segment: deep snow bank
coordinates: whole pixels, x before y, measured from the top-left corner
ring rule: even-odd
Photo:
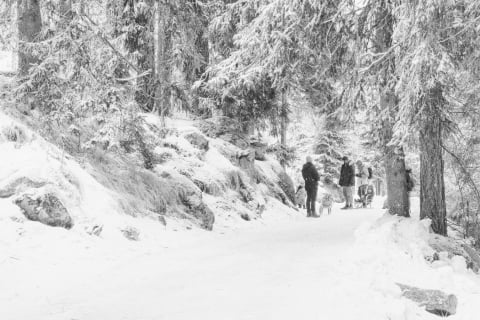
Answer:
[[[353,294],[353,291],[361,291],[366,293],[360,300],[352,302],[356,306],[363,304],[371,307],[361,308],[372,319],[381,315],[393,320],[438,319],[438,317],[428,313],[414,303],[402,297],[400,288],[397,283],[428,289],[436,289],[454,295],[458,298],[457,314],[448,319],[476,320],[479,311],[478,304],[480,300],[480,277],[468,268],[464,257],[458,256],[449,257],[445,254],[440,254],[440,260],[432,261],[434,250],[430,247],[429,242],[434,235],[430,233],[429,220],[420,221],[416,218],[407,218],[386,215],[370,225],[364,225],[356,231],[356,243],[348,253],[351,263],[346,264],[341,271],[353,275],[358,281],[352,282],[346,294]]]

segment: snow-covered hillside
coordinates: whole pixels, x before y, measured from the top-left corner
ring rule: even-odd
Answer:
[[[282,189],[282,168],[277,162],[268,160],[257,161],[252,157],[241,161],[242,166],[237,163],[242,154],[251,155],[223,140],[206,138],[191,122],[176,120],[173,124],[177,129],[161,140],[153,151],[153,158],[158,162],[152,171],[137,169],[125,165],[118,161],[112,164],[102,159],[107,155],[96,156],[95,163],[85,162],[81,165],[67,154],[10,117],[2,113],[0,117],[0,149],[5,156],[0,158],[0,202],[4,211],[0,219],[15,223],[24,223],[26,219],[14,203],[20,201],[23,195],[36,200],[51,193],[64,205],[72,221],[74,232],[91,232],[94,228],[103,237],[117,237],[131,228],[148,238],[148,232],[141,229],[153,228],[152,235],[165,228],[164,223],[175,228],[179,225],[190,228],[195,224],[210,230],[213,226],[220,228],[246,223],[261,218],[263,212],[278,202],[275,198],[283,200],[282,211],[297,214],[287,206],[291,206],[289,198]],[[151,136],[155,138],[158,118],[147,115],[145,120]],[[126,170],[120,170],[122,164]]]

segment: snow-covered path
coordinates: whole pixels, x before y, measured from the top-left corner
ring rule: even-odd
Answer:
[[[0,295],[0,305],[9,306],[0,310],[0,319],[76,319],[81,320],[166,319],[338,319],[342,313],[355,315],[354,303],[346,306],[345,277],[342,271],[345,257],[354,240],[354,231],[361,223],[371,221],[379,217],[380,210],[363,210],[341,211],[335,208],[333,214],[319,219],[302,219],[249,229],[243,229],[222,234],[191,231],[192,236],[185,237],[183,232],[169,239],[164,247],[148,249],[131,247],[128,255],[118,259],[112,254],[88,261],[89,256],[77,257],[78,266],[74,268],[61,260],[48,264],[42,262],[23,273],[18,269],[11,276],[15,277],[15,288],[10,288],[10,294]]]
[[[406,219],[386,215],[379,209],[340,210],[335,207],[332,215],[314,219],[270,211],[261,220],[228,225],[211,232],[196,230],[174,231],[174,226],[159,233],[157,238],[145,236],[138,242],[107,238],[103,239],[31,222],[12,228],[5,219],[0,226],[0,320],[168,320],[185,319],[232,320],[255,319],[415,320],[438,319],[402,296],[397,282],[456,294],[459,301],[456,315],[448,318],[454,320],[473,320],[478,318],[480,293],[480,278],[467,269],[461,257],[428,263],[423,255],[428,229],[414,218]],[[16,239],[13,246],[5,246],[4,239]]]

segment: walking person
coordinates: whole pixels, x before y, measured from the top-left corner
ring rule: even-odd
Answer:
[[[355,185],[355,169],[353,163],[350,162],[347,156],[344,156],[342,159],[344,162],[341,168],[340,178],[339,181],[339,185],[342,187],[344,196],[346,201],[345,205],[342,209],[346,209],[353,208],[353,192]]]
[[[319,177],[318,171],[315,167],[312,162],[312,158],[309,156],[307,156],[306,161],[302,169],[302,175],[305,181],[305,189],[307,193],[307,198],[306,202],[307,210],[307,217],[317,217],[316,212],[315,205],[317,193]]]
[[[361,160],[356,161],[357,169],[357,173],[355,176],[357,177],[357,181],[358,191],[357,193],[363,207],[366,207],[365,198],[366,193],[367,195],[367,189],[369,182],[369,173],[366,165],[363,164]]]

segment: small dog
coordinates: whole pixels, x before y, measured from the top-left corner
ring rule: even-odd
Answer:
[[[297,189],[295,196],[296,205],[300,208],[306,209],[306,198],[307,196],[306,191],[304,187],[300,185]]]
[[[322,215],[323,213],[323,209],[326,208],[329,216],[331,213],[333,202],[333,196],[331,195],[332,194],[326,193],[322,195],[321,200],[320,210],[319,214]]]

